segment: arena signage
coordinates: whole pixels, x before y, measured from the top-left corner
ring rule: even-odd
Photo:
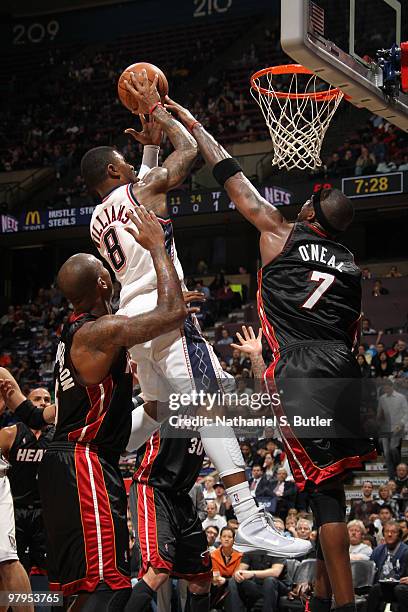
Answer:
[[[44,210],[40,209],[25,211],[17,218],[5,214],[1,215],[0,230],[2,234],[14,232],[45,230],[89,225],[95,207],[85,199],[82,206],[58,209]],[[236,207],[223,189],[218,190],[186,191],[171,192],[167,200],[171,217],[192,216],[235,211]],[[300,183],[292,185],[290,190],[283,186],[269,185],[264,185],[258,188],[262,196],[274,206],[281,207],[305,202],[313,192],[321,188],[341,187],[341,179],[334,179],[329,182]],[[347,195],[352,198],[361,197],[356,191],[363,179],[370,179],[374,177],[351,177],[344,180]],[[364,195],[379,196],[397,192],[393,186],[394,175],[390,174],[387,179],[390,190],[379,189],[375,192],[373,187],[368,195],[363,189]],[[399,189],[404,193],[408,192],[408,172],[398,173]],[[378,185],[382,186],[384,182],[384,175],[377,175]]]

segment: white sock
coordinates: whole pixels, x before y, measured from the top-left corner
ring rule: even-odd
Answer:
[[[255,502],[254,498],[251,493],[249,487],[248,481],[241,483],[225,489],[232,503],[233,508],[239,524],[240,523],[250,516],[259,512],[259,509]]]

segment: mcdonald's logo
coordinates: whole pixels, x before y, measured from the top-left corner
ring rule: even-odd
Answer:
[[[41,223],[40,214],[38,210],[34,211],[28,211],[25,218],[25,224],[26,226],[33,225],[40,225]]]

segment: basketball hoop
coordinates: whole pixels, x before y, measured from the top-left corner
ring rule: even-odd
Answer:
[[[262,69],[251,76],[251,94],[260,106],[272,139],[274,150],[272,165],[276,165],[281,169],[289,169],[297,168],[304,170],[308,168],[315,169],[321,165],[320,152],[324,137],[331,120],[343,96],[342,91],[327,84],[311,71],[299,64],[291,64]],[[274,81],[277,76],[282,77],[284,91]]]

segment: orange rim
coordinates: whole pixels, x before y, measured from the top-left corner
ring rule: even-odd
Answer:
[[[314,75],[314,73],[300,64],[286,64],[288,65],[283,65],[265,68],[258,71],[251,76],[250,83],[252,88],[261,94],[281,99],[312,99],[318,102],[323,102],[336,99],[342,93],[340,89],[336,88],[329,89],[321,92],[313,93],[290,93],[274,91],[262,87],[255,82],[259,78],[268,74],[276,75],[293,74],[305,74]]]

